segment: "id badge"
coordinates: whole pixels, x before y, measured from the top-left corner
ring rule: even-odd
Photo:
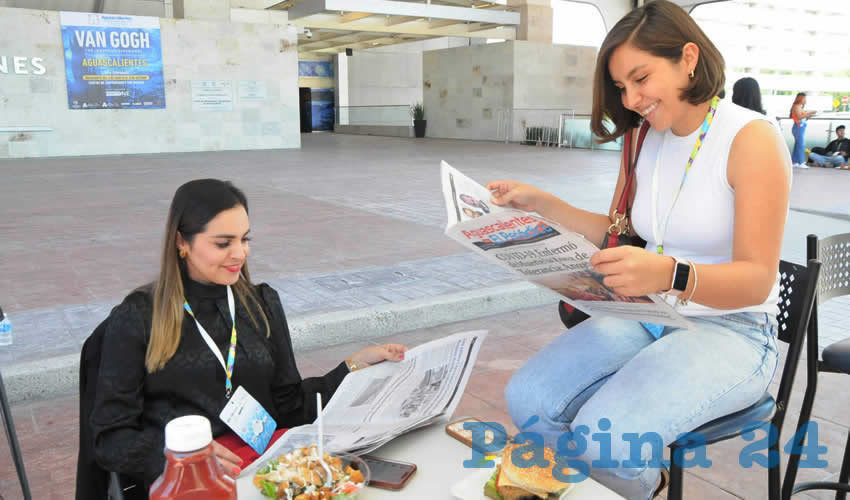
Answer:
[[[269,413],[240,385],[233,394],[219,416],[221,420],[255,451],[260,455],[263,454],[276,428],[276,423]]]

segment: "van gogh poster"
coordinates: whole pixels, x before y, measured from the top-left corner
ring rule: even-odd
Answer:
[[[165,108],[165,95],[163,75],[159,18],[151,17],[72,12],[61,12],[60,17],[64,49],[69,108],[74,109],[152,109]]]

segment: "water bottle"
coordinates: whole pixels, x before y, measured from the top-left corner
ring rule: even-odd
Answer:
[[[0,307],[0,346],[4,346],[12,344],[13,340],[12,333],[12,324],[10,320],[6,314],[2,310]]]

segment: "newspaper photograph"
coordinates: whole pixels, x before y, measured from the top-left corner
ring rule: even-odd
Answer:
[[[444,161],[441,164],[441,181],[448,219],[445,234],[466,247],[537,285],[550,289],[560,295],[565,302],[591,315],[608,315],[620,318],[686,328],[692,324],[658,295],[636,296],[623,296],[617,294],[603,283],[603,275],[594,271],[589,259],[600,249],[584,237],[538,215],[517,209],[500,207],[490,203],[491,192]]]
[[[439,421],[448,422],[460,402],[482,344],[487,335],[487,331],[471,331],[452,335],[420,345],[407,351],[404,360],[396,363],[380,363],[348,374],[323,409],[323,447],[329,452],[369,453],[398,436],[416,428]],[[315,422],[288,430],[281,438],[270,446],[263,455],[241,473],[239,478],[251,478],[256,470],[277,456],[295,448],[307,446],[318,442],[318,427]]]

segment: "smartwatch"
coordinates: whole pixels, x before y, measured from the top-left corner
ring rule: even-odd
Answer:
[[[690,273],[690,265],[686,262],[681,261],[673,256],[675,263],[673,275],[670,288],[662,293],[677,296],[684,292],[687,287]]]

